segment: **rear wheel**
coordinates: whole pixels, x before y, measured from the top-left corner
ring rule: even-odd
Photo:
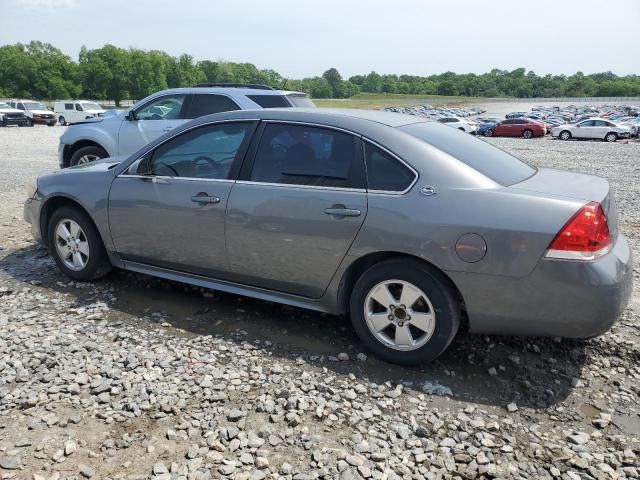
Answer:
[[[78,149],[73,155],[70,160],[70,166],[79,165],[89,163],[102,158],[106,158],[108,155],[106,151],[100,147],[96,146],[89,146]]]
[[[565,130],[560,133],[559,138],[562,140],[566,140],[564,141],[571,139],[571,134],[569,131]]]
[[[522,133],[523,138],[528,139],[532,138],[533,134],[532,130],[528,129],[526,129],[525,131],[524,129],[523,135]]]
[[[54,212],[49,223],[47,234],[49,250],[56,263],[65,275],[77,281],[91,281],[106,275],[112,269],[102,241],[96,227],[85,213],[76,208],[68,207],[62,207]]]
[[[33,120],[29,117],[27,117],[25,124],[25,125],[29,127],[33,127],[34,125]]]
[[[604,139],[605,141],[610,143],[612,142],[616,142],[618,138],[617,134],[613,132],[611,132],[607,134]]]
[[[399,259],[381,262],[367,270],[356,283],[352,292],[350,304],[351,317],[354,328],[365,345],[378,356],[389,362],[408,365],[428,362],[439,356],[448,346],[457,332],[460,321],[460,309],[455,293],[444,275],[432,268],[416,261]]]
[[[66,120],[64,116],[60,116],[59,118],[59,122],[62,126],[66,126],[67,125]]]

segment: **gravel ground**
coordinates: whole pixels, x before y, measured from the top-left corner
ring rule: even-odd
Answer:
[[[0,128],[0,349],[0,478],[59,479],[65,478],[248,479],[421,479],[528,478],[569,480],[639,478],[640,466],[640,275],[636,269],[636,291],[629,309],[607,335],[588,341],[459,335],[450,349],[435,363],[417,368],[395,367],[368,356],[344,319],[118,271],[96,284],[78,284],[62,276],[43,250],[35,246],[22,219],[23,191],[36,175],[58,168],[55,153],[62,127],[30,129]],[[607,175],[615,187],[622,230],[632,242],[637,259],[640,251],[640,143],[568,142],[493,138],[489,141],[534,164]]]

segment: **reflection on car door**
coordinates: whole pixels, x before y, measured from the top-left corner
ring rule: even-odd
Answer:
[[[185,132],[161,145],[135,162],[114,180],[109,195],[109,218],[112,237],[117,251],[125,261],[142,263],[221,278],[226,275],[227,269],[225,242],[225,210],[236,172],[257,123],[244,121],[213,124]]]
[[[160,136],[172,130],[186,121],[186,94],[170,94],[154,98],[140,107],[133,110],[135,117],[128,120],[123,120],[118,135],[118,155],[129,155]]]
[[[363,223],[367,210],[367,200],[361,144],[354,135],[333,129],[281,123],[266,123],[252,161],[245,162],[241,176],[231,193],[227,210],[227,248],[231,270],[238,281],[261,287],[318,299],[327,287]]]
[[[594,121],[589,120],[578,123],[579,127],[574,129],[575,133],[574,137],[579,138],[597,138],[597,133],[596,128],[594,125]]]

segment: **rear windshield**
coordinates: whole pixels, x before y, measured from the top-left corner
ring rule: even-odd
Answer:
[[[314,108],[316,106],[310,98],[303,94],[288,94],[287,97],[294,107]]]
[[[275,108],[290,107],[292,106],[289,102],[284,96],[280,95],[248,95],[248,98],[263,108]]]
[[[476,138],[468,134],[436,122],[421,122],[399,127],[399,129],[423,141],[461,161],[492,180],[504,186],[516,184],[530,177],[535,173],[535,169],[506,152],[482,140]]]

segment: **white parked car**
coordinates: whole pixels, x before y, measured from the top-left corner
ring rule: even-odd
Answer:
[[[13,108],[23,111],[27,117],[27,125],[32,126],[35,124],[45,124],[49,126],[53,126],[57,123],[54,114],[43,104],[39,102],[31,100],[11,100],[7,102]]]
[[[621,138],[629,138],[631,134],[629,127],[619,125],[609,120],[598,118],[593,118],[580,121],[574,124],[565,124],[554,127],[551,131],[551,135],[562,140],[579,139],[598,139],[609,142],[614,142]]]
[[[54,112],[57,119],[61,126],[91,118],[95,118],[102,117],[105,111],[101,106],[94,102],[83,100],[56,100],[54,103]]]
[[[0,102],[0,127],[5,127],[11,125],[17,125],[21,127],[26,126],[28,121],[26,116],[23,111],[14,108],[4,102]]]
[[[474,122],[456,117],[444,117],[438,119],[437,122],[443,123],[449,126],[466,132],[467,133],[474,133],[477,129],[477,124]]]

